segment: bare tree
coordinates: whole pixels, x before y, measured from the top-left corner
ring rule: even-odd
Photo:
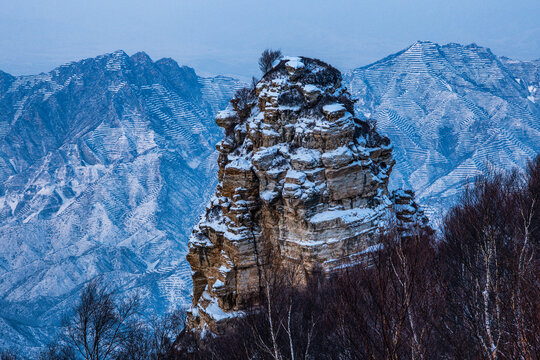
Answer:
[[[319,346],[323,344],[323,331],[319,331],[318,322],[321,318],[323,303],[328,300],[324,297],[323,290],[318,281],[318,274],[306,275],[301,266],[302,262],[283,265],[276,253],[271,251],[264,251],[261,257],[261,285],[259,294],[254,296],[251,306],[242,317],[230,320],[227,325],[227,330],[223,335],[207,340],[206,349],[211,349],[209,358],[216,359],[266,359],[270,360],[301,359],[314,359],[320,357]]]
[[[153,318],[150,322],[150,326],[151,334],[150,339],[151,359],[159,360],[166,359],[168,354],[173,350],[174,342],[176,338],[184,326],[186,318],[186,313],[185,309],[179,309],[161,318]]]
[[[128,342],[133,333],[130,321],[139,308],[139,300],[137,296],[131,297],[125,300],[117,301],[111,292],[107,291],[96,279],[87,284],[83,290],[79,301],[73,310],[73,316],[65,321],[65,330],[66,342],[74,347],[75,351],[86,360],[102,360],[114,358]]]
[[[16,353],[10,350],[5,350],[0,352],[0,360],[18,360],[19,358]]]
[[[259,79],[254,76],[252,76],[251,83],[251,88],[254,92],[259,81]]]
[[[432,351],[434,339],[433,324],[430,320],[435,317],[439,307],[437,299],[432,295],[431,290],[434,280],[431,274],[435,256],[435,250],[432,233],[419,229],[411,236],[404,237],[393,226],[388,231],[377,238],[379,245],[378,249],[366,253],[366,258],[355,266],[346,268],[331,280],[333,301],[329,303],[328,311],[330,318],[326,327],[330,329],[335,328],[335,343],[339,344],[335,352],[343,359],[423,359],[432,358],[437,355]]]
[[[96,360],[112,359],[117,360],[160,360],[169,359],[177,337],[184,327],[185,317],[185,310],[181,309],[161,317],[156,316],[149,319],[145,319],[139,316],[140,304],[138,296],[134,296],[123,299],[117,298],[114,293],[109,291],[96,280],[88,283],[81,292],[80,299],[70,313],[66,314],[63,327],[57,339],[46,347],[39,355],[39,360],[73,360],[77,359]]]
[[[282,54],[280,50],[265,49],[262,53],[258,61],[259,67],[262,73],[265,74],[272,69],[272,68],[274,61],[282,57]]]
[[[70,347],[65,344],[62,344],[56,341],[48,345],[47,348],[40,353],[38,359],[41,360],[76,360],[76,355],[73,348]]]
[[[540,360],[540,156],[530,163],[527,175],[493,173],[476,181],[447,215],[439,240],[429,231],[418,230],[405,235],[391,226],[375,241],[380,244],[377,250],[366,252],[364,260],[338,271],[304,278],[305,270],[282,266],[280,258],[261,259],[260,296],[243,318],[229,320],[226,333],[215,338],[206,337],[206,347],[189,359],[338,359],[342,360],[365,359],[509,359]]]
[[[151,342],[152,334],[146,323],[141,322],[137,322],[132,324],[131,324],[127,332],[128,334],[125,338],[125,340],[118,349],[114,357],[115,360],[153,360],[157,358],[152,356],[152,344]]]
[[[513,345],[508,351],[514,358],[531,359],[538,359],[540,355],[540,282],[540,230],[540,156],[538,156],[528,164],[526,177],[514,191],[513,206],[516,214],[515,227],[515,233],[512,237],[510,250],[513,256],[508,260],[513,276],[503,283],[505,287],[504,293],[510,298],[510,307],[509,324],[514,326],[508,329],[513,336],[511,341]]]
[[[482,353],[486,359],[497,359],[500,354],[500,342],[502,333],[501,320],[500,275],[502,271],[500,259],[505,235],[500,225],[509,220],[504,217],[511,216],[508,212],[499,214],[499,207],[503,205],[505,191],[501,191],[500,187],[506,187],[500,174],[492,182],[486,179],[479,179],[473,188],[467,189],[460,205],[454,208],[445,221],[444,240],[445,261],[448,265],[447,273],[450,292],[451,317],[460,316],[462,330],[454,329],[454,331],[469,335],[475,341],[467,347],[475,353]]]
[[[540,199],[540,157],[530,164],[525,180],[517,173],[507,174],[493,173],[476,181],[472,187],[466,190],[464,197],[445,219],[443,241],[440,248],[447,302],[447,313],[443,329],[451,345],[450,352],[464,357],[479,356],[490,360],[515,358],[526,359],[538,359],[540,346],[539,328],[540,318],[539,256],[540,234],[540,208],[536,205]]]
[[[255,90],[251,88],[239,88],[235,93],[234,97],[230,101],[235,111],[237,111],[241,119],[246,119],[250,114],[252,104],[253,105],[256,98],[255,95]]]

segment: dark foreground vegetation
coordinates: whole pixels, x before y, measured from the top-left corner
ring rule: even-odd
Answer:
[[[529,165],[527,175],[494,173],[478,180],[464,192],[460,202],[446,215],[440,236],[428,231],[417,231],[404,237],[391,230],[381,236],[382,247],[365,255],[365,261],[354,267],[345,267],[329,278],[314,270],[306,286],[299,286],[295,269],[270,268],[265,273],[258,306],[241,318],[230,320],[220,335],[207,334],[204,338],[183,331],[184,313],[180,312],[147,322],[138,321],[139,302],[137,297],[122,301],[93,281],[83,291],[79,302],[70,314],[57,341],[41,354],[40,359],[275,359],[540,359],[540,156]],[[0,359],[18,359],[17,353],[4,352]]]
[[[231,322],[223,335],[198,341],[204,349],[190,354],[192,359],[502,359],[540,359],[540,156],[529,165],[526,175],[494,173],[478,180],[464,192],[460,202],[447,215],[440,235],[420,230],[409,237],[400,237],[397,232],[391,231],[381,237],[382,249],[368,254],[365,262],[359,266],[346,268],[330,278],[314,273],[306,287],[296,287],[291,273],[276,271],[268,276],[262,294],[263,307]]]

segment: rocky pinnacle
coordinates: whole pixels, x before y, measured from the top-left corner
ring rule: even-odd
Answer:
[[[240,314],[261,288],[261,274],[268,261],[279,261],[282,266],[300,266],[305,274],[317,266],[328,272],[360,261],[366,249],[376,244],[376,234],[392,207],[400,208],[400,221],[409,222],[421,214],[413,200],[412,193],[403,191],[389,194],[388,181],[394,163],[390,141],[376,131],[373,123],[354,118],[354,101],[342,83],[342,76],[338,70],[318,60],[301,57],[282,58],[253,88],[238,92],[228,109],[220,112],[215,120],[225,131],[225,137],[217,146],[219,153],[219,183],[214,196],[190,238],[188,260],[192,267],[193,285],[193,306],[189,313],[188,327],[215,330],[216,323]]]

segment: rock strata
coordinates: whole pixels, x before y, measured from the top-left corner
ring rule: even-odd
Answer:
[[[358,261],[365,249],[375,244],[377,231],[392,207],[392,199],[398,199],[403,222],[410,222],[417,209],[410,192],[389,195],[388,182],[394,162],[389,139],[377,133],[372,123],[354,118],[353,100],[341,82],[342,78],[338,70],[318,60],[301,57],[288,57],[283,59],[259,81],[255,88],[240,91],[231,102],[231,107],[219,113],[215,122],[225,130],[225,137],[217,146],[219,153],[219,183],[215,194],[190,239],[188,259],[193,273],[193,306],[187,323],[192,328],[209,328],[214,331],[217,323],[241,312],[259,290],[261,283],[261,274],[268,261],[267,254],[274,254],[273,260],[284,266],[300,265],[306,274],[316,266],[331,271]]]

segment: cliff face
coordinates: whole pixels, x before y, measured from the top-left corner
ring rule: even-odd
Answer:
[[[387,188],[389,176],[394,163],[390,141],[376,132],[373,125],[354,117],[353,100],[341,83],[342,77],[338,70],[320,61],[306,58],[283,58],[251,91],[246,90],[231,101],[232,107],[219,113],[216,119],[217,124],[225,129],[225,138],[217,146],[219,153],[219,183],[215,195],[190,239],[188,260],[192,267],[194,290],[189,324],[191,328],[208,326],[212,329],[217,321],[233,316],[243,309],[253,295],[259,291],[261,273],[270,254],[284,266],[299,264],[308,273],[316,264],[328,272],[358,261],[366,248],[375,244],[375,234],[394,201],[401,214],[400,221],[409,223],[418,213],[410,193],[402,192],[390,195]]]

